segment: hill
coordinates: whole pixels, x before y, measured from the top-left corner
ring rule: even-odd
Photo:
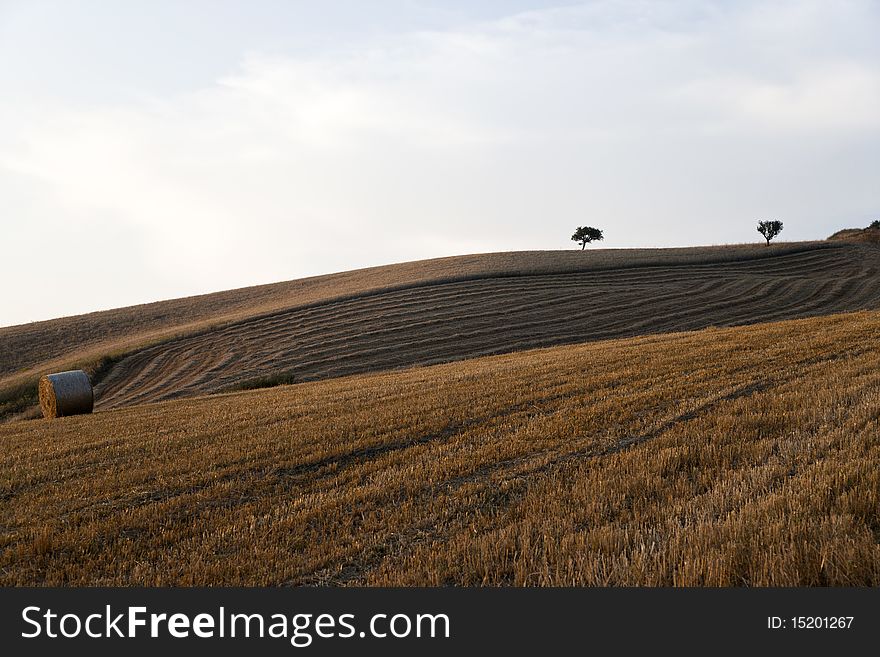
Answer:
[[[134,585],[443,584],[482,585],[880,585],[880,352],[876,348],[880,312],[863,312],[779,323],[614,340],[481,358],[443,365],[138,406],[51,421],[12,422],[0,427],[0,493],[4,510],[0,531],[0,581],[3,585],[110,584]],[[809,268],[797,259],[797,272],[768,288],[778,294],[809,280]],[[831,281],[823,293],[842,298],[856,283]],[[690,289],[727,285],[724,280],[696,278]],[[776,293],[760,297],[768,316],[779,305]],[[781,257],[773,266],[789,272],[792,261]]]
[[[98,409],[286,382],[314,380],[400,367],[431,364],[531,348],[620,337],[768,321],[880,307],[880,249],[872,245],[818,242],[814,243],[679,249],[531,252],[455,257],[357,271],[4,329],[0,333],[5,348],[0,363],[0,415],[17,413],[35,404],[34,383],[40,373],[79,365],[92,370],[98,383]]]
[[[818,248],[820,243],[780,244],[771,251],[763,251],[754,245],[667,249],[607,249],[582,253],[574,250],[495,253],[466,255],[388,265],[171,300],[9,327],[0,327],[0,342],[8,347],[0,353],[0,379],[35,366],[53,364],[95,353],[123,350],[132,346],[275,312],[339,299],[354,298],[377,291],[493,277],[592,271],[658,264],[674,265],[698,261],[715,262],[762,257]]]
[[[839,242],[842,241],[861,243],[880,243],[880,228],[875,228],[869,227],[862,229],[845,229],[837,232],[830,236],[827,240]]]

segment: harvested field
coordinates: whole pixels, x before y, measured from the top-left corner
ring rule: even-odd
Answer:
[[[865,312],[778,323],[608,341],[497,356],[444,365],[148,405],[44,422],[13,422],[0,427],[0,500],[0,580],[1,584],[270,585],[296,584],[637,585],[880,585],[880,351],[876,347],[880,312]]]
[[[525,349],[613,338],[814,316],[852,310],[880,308],[880,247],[846,244],[837,248],[825,246],[739,261],[700,263],[695,261],[578,272],[500,276],[385,290],[264,315],[135,351],[114,365],[97,387],[98,410],[245,387],[315,380],[401,367],[433,364]]]
[[[721,262],[768,257],[829,246],[821,242],[779,244],[768,250],[755,244],[692,248],[595,250],[585,254],[575,250],[488,253],[432,259],[375,267],[159,302],[9,327],[0,327],[0,388],[16,374],[26,375],[31,370],[58,371],[73,363],[98,359],[108,354],[124,353],[138,346],[281,310],[388,289],[479,278],[616,269],[621,267]]]
[[[862,229],[845,229],[837,232],[829,237],[828,240],[834,242],[842,241],[866,243],[880,243],[880,228],[873,228],[869,227]]]

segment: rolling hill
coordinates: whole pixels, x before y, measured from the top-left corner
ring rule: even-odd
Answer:
[[[9,585],[848,585],[880,585],[880,354],[875,345],[880,322],[880,245],[846,239],[819,243],[664,250],[488,254],[388,266],[0,329],[0,410],[11,420],[0,426],[0,584]],[[98,385],[98,413],[49,421],[29,421],[36,375],[74,365],[89,367]]]
[[[830,236],[828,240],[834,242],[841,241],[861,243],[880,243],[880,227],[869,227],[862,229],[844,229],[837,232]]]
[[[442,365],[135,406],[50,421],[22,421],[0,425],[0,582],[4,585],[758,585],[880,585],[880,388],[879,311],[747,326],[604,341],[480,358]]]
[[[455,257],[369,269],[0,329],[0,414],[34,416],[34,384],[40,373],[76,366],[91,370],[97,383],[97,409],[102,410],[134,404],[282,383],[309,381],[410,366],[420,366],[533,348],[615,338],[813,316],[880,307],[880,245],[843,242],[679,249],[528,252]]]

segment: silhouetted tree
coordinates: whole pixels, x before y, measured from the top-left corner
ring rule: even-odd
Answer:
[[[769,247],[770,241],[782,232],[783,228],[783,222],[773,220],[775,221],[758,221],[757,231],[763,235],[767,242],[767,246]]]
[[[880,220],[875,220],[870,223],[869,228],[880,228]]]
[[[603,238],[603,231],[596,228],[590,227],[578,227],[574,234],[572,235],[571,239],[581,244],[583,251],[587,243],[594,241],[601,241]]]

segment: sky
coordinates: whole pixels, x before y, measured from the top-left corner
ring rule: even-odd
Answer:
[[[874,0],[811,1],[599,0],[576,2],[477,0],[212,0],[120,2],[109,0],[0,0],[0,278],[3,282],[0,326],[386,263],[477,252],[580,248],[569,239],[578,225],[604,229],[603,247],[665,247],[759,241],[757,219],[782,219],[784,240],[821,239],[842,227],[862,227],[880,216],[880,5]]]

